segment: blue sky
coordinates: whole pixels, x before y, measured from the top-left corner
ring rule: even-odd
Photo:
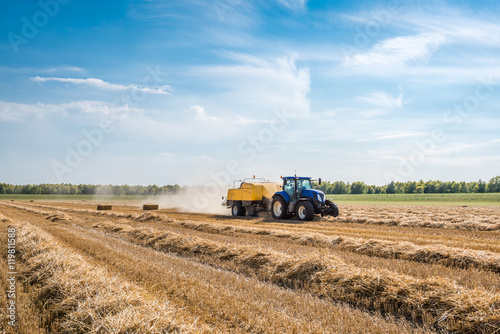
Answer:
[[[0,17],[0,181],[19,184],[53,182],[133,184],[227,184],[230,180],[255,175],[277,180],[281,174],[296,173],[330,180],[363,181],[372,184],[421,179],[462,180],[488,179],[500,172],[500,23],[500,3],[493,1],[389,1],[312,1],[296,0],[250,1],[228,0],[206,1],[112,1],[44,0],[3,2]]]

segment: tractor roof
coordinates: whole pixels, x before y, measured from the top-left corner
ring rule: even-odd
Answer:
[[[297,179],[302,179],[300,180],[305,179],[309,179],[310,181],[311,177],[297,177]],[[293,176],[286,176],[282,178],[291,179],[296,178]]]

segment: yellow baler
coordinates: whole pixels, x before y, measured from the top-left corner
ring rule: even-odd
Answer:
[[[282,191],[282,184],[280,183],[271,182],[259,179],[251,178],[253,179],[245,179],[241,184],[239,188],[229,189],[226,200],[223,204],[230,208],[233,216],[243,216],[246,214],[252,216],[256,215],[258,211],[266,210],[269,211],[273,195],[278,191]]]

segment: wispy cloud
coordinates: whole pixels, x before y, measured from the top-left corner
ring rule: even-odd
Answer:
[[[374,47],[366,52],[356,54],[345,58],[344,65],[357,67],[384,66],[400,66],[405,65],[410,62],[415,62],[428,59],[432,54],[436,50],[445,42],[445,38],[443,34],[429,33],[424,33],[419,35],[409,36],[403,36],[387,39],[377,43]]]
[[[142,109],[132,108],[126,105],[116,106],[105,102],[97,101],[76,101],[68,103],[58,104],[45,104],[43,103],[29,104],[0,101],[0,122],[19,122],[31,119],[42,119],[49,115],[66,115],[70,113],[99,114],[112,118],[122,118],[132,112],[142,112]]]
[[[244,125],[257,124],[267,124],[271,122],[268,120],[260,120],[247,118],[240,115],[236,115],[231,121],[231,123],[236,124]]]
[[[207,115],[204,108],[198,105],[194,105],[196,106],[191,106],[189,109],[190,112],[194,112],[195,115],[195,119],[203,121],[215,121],[220,120],[216,117]]]
[[[58,72],[62,71],[71,72],[78,72],[80,73],[85,71],[82,68],[74,66],[65,66],[67,67],[63,67],[51,68],[47,69],[47,72]]]
[[[368,142],[385,140],[394,139],[398,139],[412,137],[422,135],[426,134],[424,133],[426,132],[406,131],[397,131],[393,132],[384,132],[372,133],[373,137],[364,139],[360,139],[355,142]]]
[[[432,13],[416,9],[403,15],[394,18],[394,23],[400,28],[409,28],[416,31],[435,33],[445,37],[448,43],[459,44],[463,45],[488,46],[498,47],[500,43],[500,25],[493,11],[475,12],[456,6],[441,6],[443,7],[434,9]]]
[[[197,105],[189,107],[189,112],[194,114],[194,118],[199,121],[207,121],[218,122],[229,126],[229,124],[243,125],[262,124],[266,124],[270,123],[270,120],[264,119],[261,120],[248,118],[237,114],[228,118],[221,118],[213,116],[207,114],[204,107]]]
[[[393,96],[384,91],[374,91],[364,96],[360,96],[354,99],[361,102],[366,103],[372,106],[391,109],[396,108],[402,108],[412,100],[405,98],[405,93],[403,89],[399,87],[400,92],[398,96]]]
[[[488,175],[496,175],[499,167],[500,167],[500,155],[472,155],[450,156],[442,157],[444,156],[435,155],[428,158],[430,164],[436,166],[440,165],[453,167],[460,166],[474,167],[479,168],[485,170],[491,169],[492,173]]]
[[[286,110],[290,115],[299,116],[308,116],[310,112],[310,102],[308,95],[310,88],[310,76],[308,67],[296,67],[298,55],[293,53],[288,56],[277,58],[259,57],[233,53],[226,55],[237,64],[231,65],[223,65],[200,67],[193,70],[193,75],[208,80],[212,88],[215,83],[222,86],[227,92],[226,105],[233,104],[229,107],[242,106],[252,109],[252,114],[267,114],[273,110]]]
[[[51,81],[74,84],[77,85],[84,85],[96,87],[101,89],[112,90],[134,90],[150,94],[154,94],[169,95],[172,88],[168,85],[153,88],[134,84],[128,85],[113,84],[96,78],[88,78],[84,79],[78,78],[71,78],[49,77],[45,77],[35,76],[30,79],[34,82],[46,82]]]
[[[306,9],[307,1],[309,0],[277,0],[278,3],[283,6],[289,9],[297,12],[300,11],[305,11]]]
[[[205,2],[197,0],[187,0],[172,2],[167,2],[159,0],[150,0],[146,1],[136,2],[130,6],[129,15],[142,20],[146,20],[150,23],[162,26],[165,25],[165,21],[175,22],[180,26],[188,24],[196,28],[199,32],[212,29],[230,26],[234,28],[246,28],[254,25],[258,19],[258,16],[253,2],[240,0],[217,0],[209,2]]]
[[[437,155],[443,155],[454,154],[466,151],[473,153],[477,152],[482,149],[486,148],[490,148],[497,147],[500,139],[493,139],[495,140],[484,141],[486,142],[472,143],[462,144],[452,143],[449,145],[440,149],[436,149],[432,150],[432,154]]]

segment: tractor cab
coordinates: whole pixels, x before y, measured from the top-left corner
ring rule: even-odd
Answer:
[[[283,177],[283,188],[285,192],[289,195],[291,199],[298,200],[302,195],[304,190],[311,190],[312,188],[311,179],[306,177]]]

